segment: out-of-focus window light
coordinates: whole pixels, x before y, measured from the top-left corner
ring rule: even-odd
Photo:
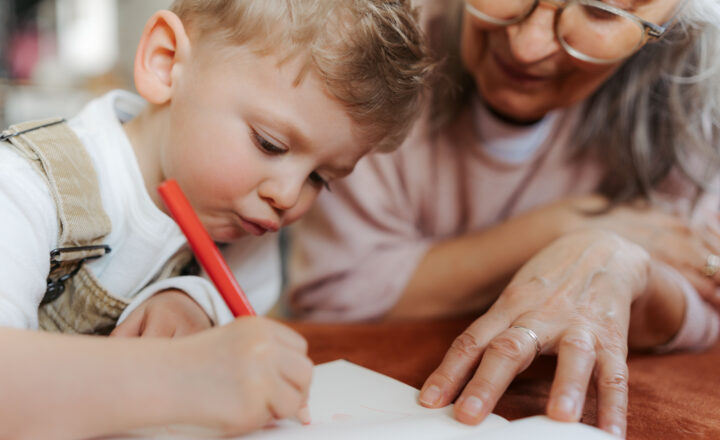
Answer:
[[[58,55],[60,63],[74,75],[90,77],[104,74],[113,68],[118,58],[117,7],[116,0],[57,0],[57,23]]]

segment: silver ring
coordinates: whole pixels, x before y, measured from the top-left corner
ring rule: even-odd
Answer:
[[[536,358],[540,355],[541,351],[541,345],[539,339],[537,335],[533,330],[523,326],[519,326],[514,326],[510,327],[513,328],[519,329],[523,331],[533,340],[535,347],[536,352],[535,356]]]
[[[713,277],[720,269],[720,256],[713,254],[709,254],[706,259],[706,262],[703,268],[703,274],[708,277]]]

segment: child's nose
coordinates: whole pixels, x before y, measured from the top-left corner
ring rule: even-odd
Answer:
[[[297,179],[290,179],[288,178],[264,182],[259,189],[259,193],[260,197],[267,201],[275,210],[285,211],[295,206],[299,198],[302,187],[302,182],[298,182]]]
[[[509,42],[510,49],[515,60],[523,64],[530,64],[542,60],[562,49],[556,38],[554,28],[555,10],[549,7],[545,7],[541,4],[532,14],[520,23],[510,26],[506,30]]]

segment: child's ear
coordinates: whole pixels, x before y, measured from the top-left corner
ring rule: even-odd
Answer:
[[[136,89],[141,96],[151,103],[160,105],[170,101],[173,83],[181,70],[180,65],[189,59],[190,45],[189,39],[181,21],[173,12],[163,10],[155,13],[146,24],[137,51],[134,64],[134,76]]]

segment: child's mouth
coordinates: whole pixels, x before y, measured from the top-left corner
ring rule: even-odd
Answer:
[[[269,222],[258,220],[251,220],[238,216],[238,219],[242,228],[247,232],[253,235],[259,236],[263,235],[267,232],[275,232],[279,229],[277,226]]]

